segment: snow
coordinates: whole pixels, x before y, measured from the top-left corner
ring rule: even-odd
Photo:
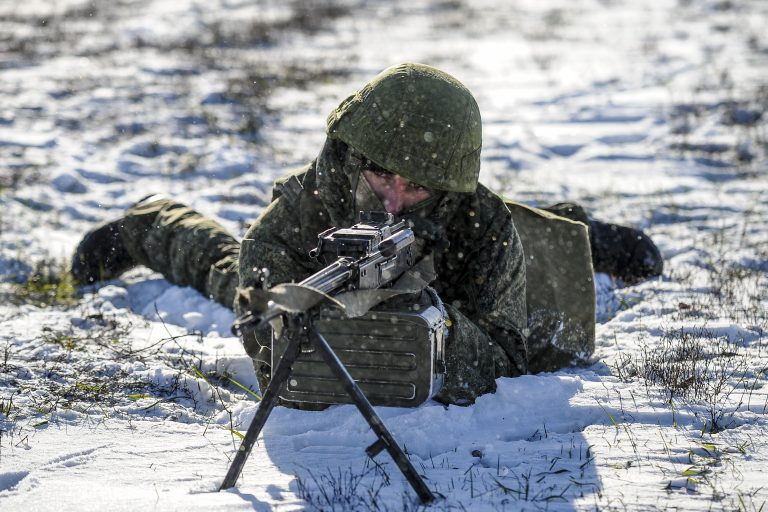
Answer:
[[[259,390],[249,357],[229,330],[234,314],[188,288],[176,287],[146,269],[134,269],[118,279],[83,289],[73,302],[48,300],[19,292],[33,274],[65,264],[84,232],[153,192],[184,200],[240,237],[269,201],[274,178],[314,158],[323,143],[326,114],[383,68],[406,61],[431,63],[455,75],[475,93],[483,115],[484,142],[481,181],[505,196],[536,205],[573,199],[599,218],[643,228],[666,256],[664,276],[629,286],[597,274],[597,349],[589,366],[496,381],[498,389],[468,408],[427,403],[417,409],[376,408],[438,499],[436,510],[580,510],[593,509],[760,510],[766,504],[768,323],[768,80],[768,5],[761,1],[610,0],[544,1],[330,0],[316,4],[293,1],[96,2],[36,0],[0,6],[0,249],[0,510],[300,510],[415,510],[418,499],[385,453],[371,463],[363,451],[375,438],[353,406],[336,406],[320,413],[276,408],[233,490],[216,492],[258,404]]]

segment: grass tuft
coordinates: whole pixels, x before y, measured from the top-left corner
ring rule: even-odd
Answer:
[[[316,510],[386,510],[385,506],[379,501],[379,495],[383,487],[389,486],[389,478],[381,465],[366,459],[361,472],[355,472],[350,468],[343,470],[339,468],[335,471],[329,468],[325,473],[317,476],[308,469],[309,480],[299,474],[296,475],[298,496]]]
[[[67,266],[61,262],[46,260],[42,260],[36,264],[32,272],[24,278],[22,282],[14,286],[10,294],[9,301],[15,304],[31,304],[39,307],[62,306],[71,306],[77,302],[77,288]]]
[[[715,433],[730,427],[733,422],[733,413],[748,404],[752,394],[766,368],[754,366],[760,362],[754,360],[744,349],[731,343],[728,338],[703,327],[665,329],[660,340],[655,340],[653,345],[642,345],[639,355],[634,357],[624,354],[619,356],[613,367],[614,375],[626,382],[639,378],[648,385],[656,386],[664,394],[665,400],[673,406],[676,399],[683,400],[694,409],[703,405],[705,414],[703,432]]]

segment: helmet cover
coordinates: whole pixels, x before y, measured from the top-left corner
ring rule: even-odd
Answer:
[[[480,112],[476,102],[469,90],[455,78],[442,71],[428,65],[407,63],[386,69],[358,91],[346,99],[328,117],[327,130],[328,136],[346,143],[380,166],[425,187],[449,192],[474,192],[478,182],[482,137]]]

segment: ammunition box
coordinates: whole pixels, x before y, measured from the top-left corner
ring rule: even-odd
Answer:
[[[321,315],[313,324],[326,340],[370,402],[374,405],[405,407],[415,407],[423,403],[439,391],[444,378],[444,320],[440,311],[432,305],[415,305],[416,311],[372,310],[360,317],[350,319],[332,315]],[[307,345],[294,363],[291,375],[280,394],[281,398],[288,401],[330,404],[353,403],[350,398],[317,351]],[[287,340],[273,336],[272,363],[274,368],[287,345]]]

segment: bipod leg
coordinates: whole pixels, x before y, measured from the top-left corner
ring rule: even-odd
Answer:
[[[272,374],[272,378],[264,394],[254,417],[219,490],[229,489],[235,485],[242,471],[250,452],[279,397],[279,391],[290,375],[292,366],[300,352],[301,335],[289,336],[288,345]]]
[[[323,336],[314,329],[310,327],[310,340],[317,349],[336,377],[342,384],[345,390],[349,395],[376,435],[379,439],[366,451],[372,458],[383,449],[386,449],[423,503],[430,503],[435,497],[399,446],[359,387],[352,378],[343,364]]]

